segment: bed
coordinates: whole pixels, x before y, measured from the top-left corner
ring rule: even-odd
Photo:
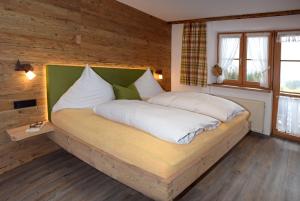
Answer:
[[[55,127],[55,132],[49,134],[49,138],[55,142],[67,151],[109,176],[125,184],[151,198],[157,200],[172,200],[191,184],[214,164],[249,132],[248,121],[249,112],[244,112],[239,115],[227,123],[223,123],[216,129],[202,133],[195,138],[190,144],[182,145],[175,144],[160,140],[140,130],[115,122],[106,119],[96,115],[89,109],[64,109],[64,110],[54,113],[49,117]],[[78,67],[54,66],[47,66],[47,84],[48,106],[49,112],[58,99],[71,85],[80,75],[82,68]],[[94,70],[110,83],[122,84],[125,85],[129,84],[139,77],[145,71],[141,69],[124,69],[96,68]]]

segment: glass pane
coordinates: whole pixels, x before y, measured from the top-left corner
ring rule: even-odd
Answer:
[[[281,60],[300,60],[300,42],[282,42],[281,45]]]
[[[236,51],[235,51],[234,57],[233,57],[234,59],[239,59],[240,58],[240,46],[237,47]],[[237,42],[240,43],[240,42]],[[238,40],[239,41],[239,40]]]
[[[219,59],[219,64],[221,67],[223,71],[225,80],[238,80],[239,76],[239,66],[240,46],[240,36],[222,36],[221,38],[220,36]]]
[[[260,82],[261,79],[263,75],[268,77],[268,74],[264,72],[268,72],[268,68],[269,62],[268,63],[269,53],[269,37],[267,36],[248,36],[247,39],[247,81],[254,82]]]
[[[283,96],[279,96],[278,107],[277,119],[277,123],[276,127],[280,132],[284,132],[288,134],[300,137],[300,98]]]
[[[220,38],[220,57],[223,59],[229,59],[233,58],[235,59],[239,59],[240,51],[240,37],[224,37]]]
[[[300,93],[300,62],[281,62],[280,86],[280,90],[284,92],[289,92]]]
[[[231,63],[230,64],[227,68],[223,70],[224,76],[226,80],[238,80],[239,76],[239,60],[235,60],[231,61],[226,61]]]
[[[254,82],[260,82],[261,76],[262,76],[261,71],[256,68],[256,67],[258,64],[259,66],[258,61],[254,60],[247,60],[247,81]]]

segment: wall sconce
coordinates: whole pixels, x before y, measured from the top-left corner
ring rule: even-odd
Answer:
[[[160,80],[164,79],[163,78],[162,70],[156,70],[156,74],[158,75],[158,79]]]
[[[36,76],[36,75],[33,71],[33,67],[29,64],[21,64],[19,60],[18,60],[15,66],[15,70],[18,71],[24,71],[27,78],[30,80],[34,79]]]

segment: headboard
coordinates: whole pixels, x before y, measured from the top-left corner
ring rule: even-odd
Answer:
[[[52,65],[47,65],[46,68],[47,90],[48,114],[48,119],[50,120],[51,111],[53,106],[58,100],[65,92],[80,76],[84,68],[83,66],[74,66]],[[144,73],[146,69],[132,69],[116,68],[98,67],[94,67],[93,70],[105,80],[112,84],[117,84],[123,86],[128,86],[140,77]]]

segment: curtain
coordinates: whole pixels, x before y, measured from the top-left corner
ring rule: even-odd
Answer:
[[[277,42],[300,42],[300,31],[296,31],[292,32],[278,32],[277,35]]]
[[[278,107],[277,122],[276,126],[279,131],[287,133],[291,135],[296,135],[294,136],[300,137],[300,98],[296,98],[284,96],[280,96],[279,99]]]
[[[180,80],[180,84],[190,85],[194,85],[207,86],[207,73],[206,50],[206,23],[186,23],[184,25],[182,45],[181,65]]]
[[[234,59],[235,57],[239,58],[239,54],[240,40],[241,34],[234,34],[230,35],[226,34],[227,35],[220,35],[219,42],[219,64],[223,71],[222,75],[221,76],[221,80],[219,81],[223,82],[226,77],[227,74],[230,73],[234,72],[236,68],[239,68],[239,66],[235,66],[234,63]]]
[[[247,58],[250,59],[251,65],[252,68],[248,68],[247,71],[249,70],[253,71],[249,73],[254,73],[256,72],[260,74],[260,86],[263,87],[268,88],[269,86],[269,72],[268,74],[269,66],[269,61],[268,63],[269,54],[268,56],[269,50],[268,52],[269,44],[269,33],[265,33],[265,34],[260,33],[259,35],[253,34],[247,34]]]

